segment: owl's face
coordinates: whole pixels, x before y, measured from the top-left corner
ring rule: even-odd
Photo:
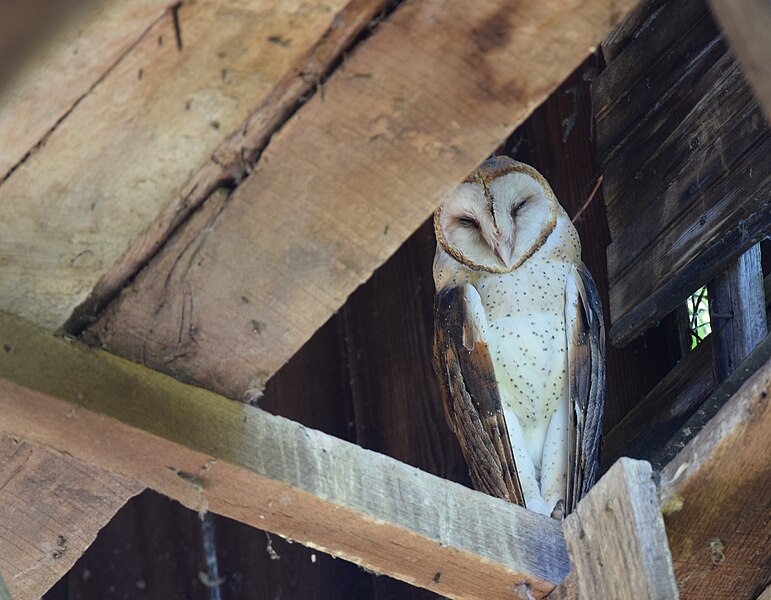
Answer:
[[[533,168],[505,157],[499,157],[487,161],[459,186],[449,194],[435,213],[434,224],[438,242],[456,260],[473,269],[501,273],[510,271],[518,267],[541,246],[556,225],[557,201],[543,177]]]

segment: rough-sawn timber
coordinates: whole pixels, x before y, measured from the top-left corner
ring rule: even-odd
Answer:
[[[7,433],[47,445],[145,484],[197,510],[210,510],[306,544],[452,598],[518,598],[515,588],[541,599],[569,572],[568,554],[558,522],[428,474],[407,465],[255,408],[185,384],[108,354],[48,334],[13,317],[0,316],[0,347],[5,348],[0,368],[0,428]]]

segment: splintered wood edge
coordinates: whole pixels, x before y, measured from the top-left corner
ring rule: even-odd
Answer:
[[[182,383],[154,371],[69,340],[57,338],[17,318],[0,314],[0,406],[2,431],[69,453],[79,459],[134,479],[196,510],[211,510],[451,598],[490,598],[545,597],[571,569],[564,539],[556,521],[423,472],[395,460],[255,408]]]

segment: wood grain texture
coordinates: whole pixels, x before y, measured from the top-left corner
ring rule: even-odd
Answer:
[[[768,400],[771,383],[771,361],[767,361],[740,389],[673,460],[661,472],[661,500],[677,579],[683,598],[751,598],[768,584],[771,567],[771,481],[769,474],[771,455],[768,439],[771,434],[771,404]]]
[[[515,586],[543,598],[568,572],[568,559],[557,522],[496,500],[343,441],[241,403],[234,402],[77,343],[56,339],[14,318],[1,317],[2,343],[14,348],[0,366],[3,429],[33,441],[42,441],[82,459],[133,477],[195,509],[206,509],[262,528],[454,598],[516,597]]]
[[[714,345],[713,362],[717,381],[721,382],[728,378],[738,365],[767,335],[766,307],[761,259],[760,244],[757,244],[744,253],[708,286],[710,320],[713,331]]]
[[[611,341],[623,346],[676,308],[689,294],[724,269],[728,263],[769,233],[770,178],[768,125],[733,55],[728,51],[704,0],[687,0],[683,2],[647,3],[647,15],[635,14],[636,30],[626,27],[620,51],[593,85],[593,96],[597,112],[597,133],[609,227],[613,241],[608,249],[608,268],[610,284]]]
[[[144,0],[132,2],[111,1],[103,2],[80,0],[47,5],[45,11],[27,14],[28,24],[46,25],[46,38],[37,41],[38,47],[29,50],[19,63],[5,66],[14,69],[9,80],[0,82],[0,139],[4,140],[0,148],[0,181],[47,137],[62,119],[107,75],[149,28],[155,24],[173,4],[174,0]],[[2,12],[4,25],[8,25],[9,14]],[[16,23],[16,28],[24,27],[22,23]]]
[[[571,558],[578,579],[578,596],[582,598],[600,598],[608,600],[647,599],[676,600],[678,596],[663,519],[659,507],[659,499],[650,463],[623,458],[616,462],[580,502],[575,511],[564,520],[563,527]]]
[[[128,500],[143,489],[142,485],[132,479],[109,473],[96,466],[85,464],[70,456],[32,444],[9,435],[0,435],[0,562],[0,571],[6,579],[10,593],[15,600],[36,600],[64,575],[94,540],[97,534]]]
[[[106,312],[94,331],[109,350],[166,371],[172,355],[174,373],[237,398],[257,390],[387,257],[426,219],[445,193],[469,172],[559,84],[632,3],[625,0],[593,0],[577,4],[553,0],[543,3],[485,1],[469,12],[464,2],[406,2],[337,70],[324,86],[274,137],[247,180],[237,187],[214,222],[198,219],[174,238]],[[264,324],[256,335],[252,322]]]
[[[329,26],[344,0],[293,1],[267,3],[263,0],[204,1],[184,4],[152,26],[106,76],[87,94],[46,139],[46,143],[18,167],[0,187],[0,204],[4,217],[0,225],[0,308],[53,329],[60,327],[140,233],[150,225],[195,169],[208,159],[226,135],[242,122],[294,62]],[[275,33],[292,30],[291,37],[276,43]],[[176,39],[180,31],[181,50]]]
[[[767,33],[771,28],[771,6],[762,0],[709,0],[710,6],[733,50],[739,59],[756,96],[764,110],[766,117],[771,120],[771,77],[768,72],[768,60],[771,55],[771,42]]]
[[[86,300],[77,307],[64,326],[65,330],[74,335],[81,333],[116,295],[146,264],[177,228],[219,187],[234,187],[247,176],[272,136],[305,101],[320,89],[332,69],[368,27],[374,27],[380,14],[394,3],[390,0],[350,0],[337,14],[327,30],[293,64],[244,121],[240,123],[186,181],[178,194],[174,194],[151,225],[132,241],[125,253],[100,278]],[[295,43],[289,38],[273,35],[268,37],[280,46]]]

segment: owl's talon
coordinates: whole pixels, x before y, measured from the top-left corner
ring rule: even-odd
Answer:
[[[555,505],[551,513],[551,518],[558,520],[562,520],[565,515],[565,508],[564,510],[565,505],[564,501],[560,499]]]

